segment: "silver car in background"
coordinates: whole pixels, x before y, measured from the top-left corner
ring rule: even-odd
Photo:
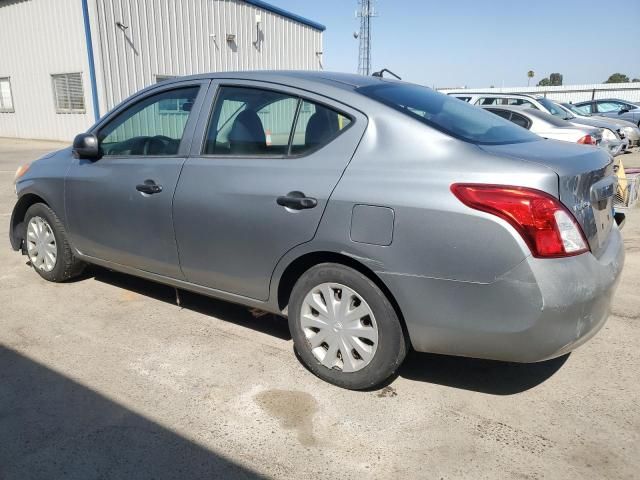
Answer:
[[[450,93],[450,95],[478,106],[493,106],[497,107],[508,106],[516,106],[527,107],[551,114],[578,126],[590,126],[602,129],[602,140],[600,145],[614,155],[624,153],[627,143],[624,139],[625,135],[617,124],[611,119],[599,118],[594,121],[584,121],[567,112],[554,102],[542,96],[513,93],[476,92],[464,93]]]
[[[514,106],[493,106],[482,108],[502,117],[544,138],[595,146],[600,146],[602,142],[602,130],[597,128],[577,125],[572,124],[546,112],[531,108],[525,108]]]
[[[621,133],[628,141],[628,148],[631,148],[635,146],[640,146],[640,128],[628,120],[618,119],[587,113],[585,108],[578,108],[573,103],[560,103],[560,105],[572,113],[579,121],[584,122],[589,121],[589,124],[597,125],[600,124],[605,125],[601,122],[611,122],[620,134]]]
[[[63,282],[79,275],[84,265],[93,264],[287,317],[294,346],[302,362],[318,377],[347,389],[368,389],[387,381],[400,366],[409,350],[532,363],[565,354],[591,338],[605,323],[624,261],[623,241],[611,208],[616,184],[611,156],[596,147],[544,139],[496,115],[421,86],[381,78],[323,72],[262,72],[202,74],[165,81],[140,91],[115,108],[67,147],[20,168],[16,174],[17,199],[9,224],[11,246],[26,255],[37,274],[48,281]],[[43,285],[34,281],[34,302]]]
[[[608,98],[606,99],[598,99],[582,102],[575,102],[575,107],[589,114],[603,116],[620,120],[629,121],[640,128],[640,105],[636,103],[614,98]]]

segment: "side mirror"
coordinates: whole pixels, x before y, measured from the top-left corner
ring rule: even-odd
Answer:
[[[75,137],[73,144],[73,153],[77,158],[92,159],[98,159],[100,155],[99,143],[96,135],[92,133],[81,133]]]
[[[619,114],[628,113],[630,111],[629,108],[630,107],[623,106],[618,112]]]

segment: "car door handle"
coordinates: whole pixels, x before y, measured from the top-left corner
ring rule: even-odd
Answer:
[[[149,179],[145,180],[143,184],[139,184],[136,186],[136,190],[142,193],[149,194],[153,194],[158,193],[162,191],[162,186],[155,183],[155,181]]]
[[[306,197],[304,193],[297,191],[293,191],[284,196],[279,196],[277,199],[277,204],[291,209],[298,210],[314,208],[317,204],[316,198]]]

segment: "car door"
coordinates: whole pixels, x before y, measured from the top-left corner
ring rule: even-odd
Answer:
[[[82,254],[101,260],[175,278],[183,278],[179,264],[172,220],[172,201],[179,174],[189,149],[192,131],[209,82],[203,81],[170,83],[142,93],[123,105],[94,127],[92,131],[99,139],[101,157],[96,161],[75,159],[65,179],[65,205],[69,234],[74,245]]]
[[[637,123],[640,121],[640,109],[635,108],[633,105],[629,105],[622,102],[603,100],[595,103],[598,115],[606,116],[611,118],[630,121]]]
[[[217,85],[215,103],[209,114],[202,113],[198,128],[202,137],[199,143],[194,139],[191,156],[185,163],[174,198],[174,222],[182,269],[188,281],[225,292],[261,300],[268,299],[270,278],[277,263],[288,250],[313,238],[330,195],[351,158],[366,127],[366,117],[358,111],[318,95],[281,86],[266,86],[259,83],[238,81]],[[213,83],[209,95],[213,102]]]

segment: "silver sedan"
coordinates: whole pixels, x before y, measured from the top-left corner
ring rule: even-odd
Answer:
[[[380,78],[323,72],[229,72],[185,77],[151,86],[123,102],[75,140],[73,145],[20,168],[15,177],[17,198],[9,226],[12,247],[26,255],[38,276],[59,283],[77,276],[88,263],[288,317],[290,332],[300,360],[316,375],[343,388],[367,389],[385,382],[400,366],[409,350],[532,363],[565,354],[591,338],[605,323],[624,260],[623,244],[612,207],[616,181],[610,156],[602,150],[574,142],[593,134],[592,130],[565,132],[574,143],[546,140],[494,114],[421,86]],[[35,302],[41,283],[33,282]]]

